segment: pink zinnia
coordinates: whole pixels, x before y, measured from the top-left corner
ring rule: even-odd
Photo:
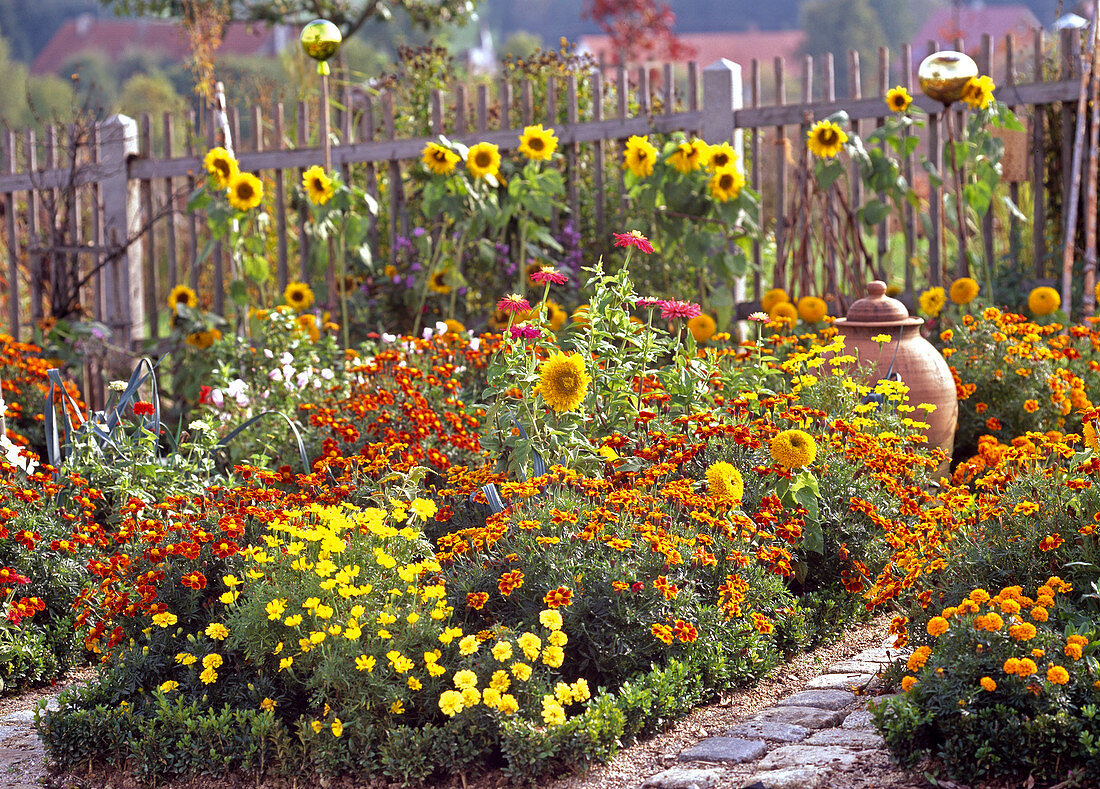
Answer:
[[[614,247],[634,247],[646,254],[651,254],[654,250],[648,239],[639,230],[633,230],[628,233],[613,233]]]
[[[538,328],[527,323],[512,325],[509,329],[511,336],[515,338],[521,338],[527,340],[532,339],[536,339],[542,335]]]
[[[640,308],[651,308],[661,306],[663,300],[651,297],[641,297],[635,300],[636,306]]]
[[[527,299],[517,294],[510,294],[500,300],[497,304],[497,310],[509,313],[515,313],[527,311],[531,309],[530,305]]]
[[[530,275],[530,279],[534,282],[540,284],[549,283],[559,285],[568,283],[568,276],[552,267],[545,267]]]
[[[695,317],[701,314],[701,306],[692,302],[669,300],[661,301],[661,317],[665,319],[673,319],[675,318],[688,319]]]

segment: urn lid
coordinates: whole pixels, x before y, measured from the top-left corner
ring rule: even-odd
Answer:
[[[887,284],[880,280],[875,280],[867,285],[868,296],[856,301],[849,307],[846,318],[838,319],[835,323],[839,326],[915,326],[924,323],[922,318],[910,316],[906,307],[900,300],[886,296]]]

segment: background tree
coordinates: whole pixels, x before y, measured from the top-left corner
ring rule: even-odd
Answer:
[[[582,13],[583,17],[594,21],[604,33],[609,35],[622,63],[662,59],[682,59],[692,54],[691,48],[685,46],[678,41],[673,30],[676,17],[668,3],[663,0],[586,0]]]
[[[810,0],[802,6],[801,25],[806,35],[803,51],[816,58],[830,52],[834,54],[834,70],[836,82],[836,93],[839,97],[848,95],[848,65],[847,54],[850,49],[858,50],[861,58],[861,72],[864,77],[872,73],[877,62],[878,47],[888,45],[882,25],[869,0]]]

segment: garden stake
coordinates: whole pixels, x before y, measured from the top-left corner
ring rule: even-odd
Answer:
[[[1097,209],[1098,147],[1100,147],[1100,81],[1097,77],[1098,63],[1097,65],[1098,49],[1096,42],[1098,19],[1100,15],[1100,4],[1094,3],[1092,26],[1092,61],[1091,116],[1088,174],[1085,201],[1085,238],[1083,312],[1083,317],[1092,317],[1095,313],[1096,303],[1095,290],[1097,247]]]
[[[1072,162],[1072,176],[1064,231],[1062,279],[1061,288],[1061,307],[1067,315],[1071,314],[1072,302],[1072,288],[1078,206],[1081,190],[1081,173],[1084,139],[1084,127],[1086,115],[1086,106],[1096,53],[1095,36],[1090,39],[1088,54],[1080,57],[1081,79],[1078,100]]]

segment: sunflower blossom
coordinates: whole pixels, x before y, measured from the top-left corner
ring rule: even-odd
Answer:
[[[576,353],[565,354],[557,353],[549,357],[540,367],[538,390],[547,404],[557,412],[561,412],[575,410],[584,399],[591,379],[585,371],[583,359]]]

